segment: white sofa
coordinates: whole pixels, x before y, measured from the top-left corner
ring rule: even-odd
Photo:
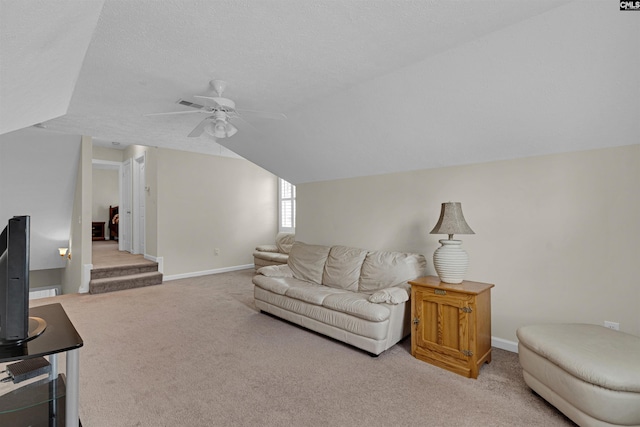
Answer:
[[[410,287],[406,281],[425,275],[426,261],[424,255],[409,253],[372,251],[342,246],[309,245],[295,241],[290,252],[287,265],[261,267],[253,278],[255,303],[258,309],[364,350],[373,355],[378,355],[395,344],[410,333]]]
[[[519,356],[525,382],[529,387],[579,425],[585,427],[640,426],[640,337],[590,324],[569,324],[551,323],[524,326],[517,329]]]
[[[295,235],[292,233],[280,233],[276,236],[275,245],[258,245],[253,253],[254,261],[254,266],[256,271],[260,268],[266,266],[287,264],[288,255],[295,240]]]

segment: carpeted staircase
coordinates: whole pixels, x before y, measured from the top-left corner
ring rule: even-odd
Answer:
[[[149,263],[147,264],[141,264],[94,268],[91,272],[91,279],[89,285],[90,294],[95,294],[154,285],[161,284],[163,279],[162,273],[158,272],[158,263]]]

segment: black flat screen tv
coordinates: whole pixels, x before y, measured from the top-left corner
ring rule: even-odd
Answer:
[[[18,343],[27,339],[29,335],[29,267],[30,245],[30,216],[15,216],[9,220],[0,237],[0,345]]]

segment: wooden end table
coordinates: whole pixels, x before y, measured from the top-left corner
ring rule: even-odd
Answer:
[[[411,317],[412,321],[411,344],[411,354],[418,359],[451,371],[469,378],[477,378],[481,365],[491,361],[491,298],[490,291],[494,284],[466,281],[459,284],[449,284],[442,282],[435,276],[425,276],[409,282],[411,286]]]

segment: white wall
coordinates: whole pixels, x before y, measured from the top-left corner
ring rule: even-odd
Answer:
[[[80,136],[65,135],[34,128],[27,128],[22,130],[0,135],[0,224],[5,224],[9,218],[18,215],[31,215],[30,268],[33,270],[63,268],[65,263],[58,254],[57,248],[69,246],[72,207],[80,154]]]
[[[157,243],[158,255],[164,258],[164,274],[170,276],[180,275],[253,264],[252,252],[256,245],[273,242],[277,231],[277,177],[246,160],[163,149],[157,149]],[[215,247],[220,249],[219,256],[214,254]]]
[[[510,341],[516,341],[515,331],[521,325],[543,322],[579,322],[601,324],[605,320],[620,322],[621,330],[640,336],[640,285],[640,251],[637,240],[640,235],[640,145],[628,146],[470,165],[304,184],[297,185],[297,239],[308,243],[353,245],[364,248],[420,252],[427,255],[430,273],[434,275],[431,258],[441,236],[428,234],[438,220],[441,202],[461,201],[464,215],[476,235],[458,236],[472,259],[467,279],[495,284],[492,294],[493,336]]]

